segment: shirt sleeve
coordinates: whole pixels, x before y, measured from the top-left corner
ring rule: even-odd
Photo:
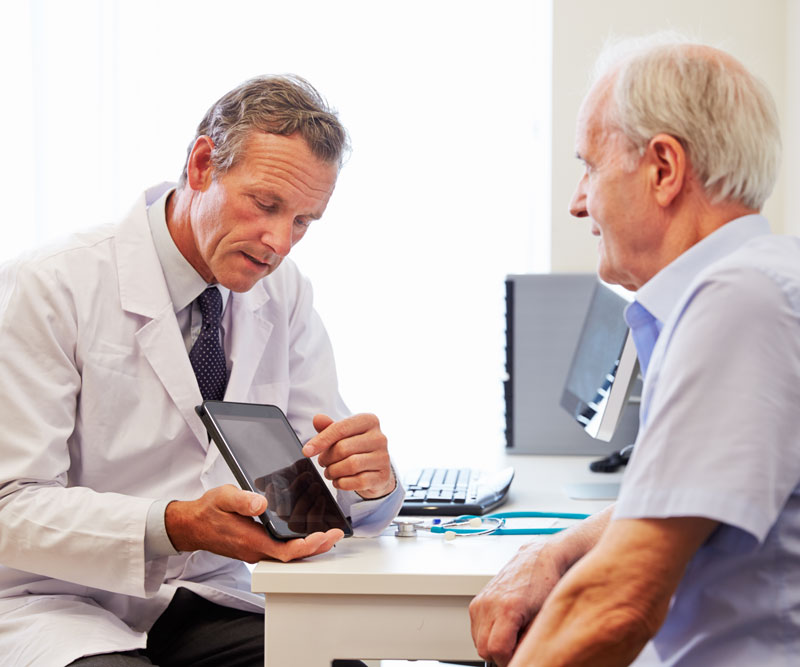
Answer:
[[[6,567],[95,588],[141,597],[151,594],[161,583],[166,566],[164,559],[145,563],[143,546],[146,516],[151,500],[77,486],[68,486],[70,455],[68,440],[75,427],[77,398],[82,381],[74,360],[77,323],[69,289],[56,273],[38,262],[7,264],[0,272],[0,402],[4,407],[0,457],[0,561]]]
[[[165,516],[166,508],[170,501],[164,500],[157,500],[151,504],[147,514],[144,543],[145,561],[148,562],[156,559],[175,555],[179,553],[173,546],[166,529]]]
[[[386,527],[399,513],[405,496],[405,491],[401,484],[400,480],[393,468],[393,472],[396,482],[396,487],[391,493],[384,497],[373,499],[364,499],[354,492],[339,492],[338,501],[345,514],[350,517],[354,527],[354,535],[360,537],[371,537],[381,534]]]
[[[796,305],[779,283],[760,269],[725,269],[700,282],[673,322],[666,325],[658,345],[643,393],[643,422],[615,510],[615,518],[663,518],[677,516],[702,516],[736,527],[763,541],[800,478],[800,429],[798,425],[800,395],[800,325]]]

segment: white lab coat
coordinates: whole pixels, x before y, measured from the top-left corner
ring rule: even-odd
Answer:
[[[249,572],[243,563],[201,551],[145,562],[143,548],[147,512],[153,499],[196,499],[207,489],[235,481],[193,409],[202,401],[151,238],[143,195],[123,223],[95,229],[0,269],[0,595],[0,653],[3,665],[64,665],[83,655],[144,647],[147,630],[169,602],[177,584],[230,607],[259,610],[263,601],[249,592]],[[281,267],[247,293],[231,293],[226,315],[232,365],[226,400],[272,403],[284,409],[303,441],[315,434],[310,418],[319,411],[340,419],[347,411],[338,394],[334,360],[326,332],[312,307],[310,286],[288,259]]]

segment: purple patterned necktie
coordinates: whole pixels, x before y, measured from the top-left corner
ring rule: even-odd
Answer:
[[[219,331],[222,312],[222,296],[216,287],[210,286],[196,299],[202,315],[202,325],[201,330],[189,354],[190,359],[203,400],[223,400],[227,383],[227,370],[225,356],[220,341],[220,335]]]

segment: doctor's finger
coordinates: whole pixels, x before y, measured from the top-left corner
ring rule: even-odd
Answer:
[[[388,452],[369,452],[365,453],[354,454],[329,464],[324,468],[324,474],[328,479],[335,480],[349,476],[355,476],[364,473],[373,473],[388,479],[391,469],[391,463]]]
[[[358,414],[336,422],[332,421],[320,431],[318,435],[308,441],[303,449],[303,454],[309,457],[325,452],[338,443],[349,438],[374,432],[378,437],[383,435],[380,431],[379,422],[376,416],[371,414]],[[314,423],[317,428],[331,419],[322,415],[317,415],[314,419]]]
[[[285,562],[323,553],[329,550],[345,535],[340,529],[332,529],[324,533],[320,532],[310,534],[304,538],[293,539],[278,545],[274,552],[269,555]]]
[[[324,467],[362,455],[378,457],[373,465],[378,466],[382,464],[389,465],[388,440],[381,432],[377,431],[348,437],[338,442],[319,455],[318,463]]]
[[[261,514],[266,510],[267,502],[266,498],[259,494],[252,492],[238,489],[232,485],[226,485],[217,489],[214,498],[214,502],[219,509],[226,512],[239,514],[245,516],[257,516]]]

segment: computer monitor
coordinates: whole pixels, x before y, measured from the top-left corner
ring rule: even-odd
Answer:
[[[625,307],[632,299],[632,294],[625,290],[598,281],[594,289],[562,393],[560,404],[591,437],[608,442],[613,436],[639,374],[638,361],[633,341],[624,318]]]
[[[619,426],[629,401],[633,402],[632,393],[639,394],[641,390],[638,360],[632,338],[624,318],[624,310],[633,297],[629,291],[597,281],[594,289],[562,393],[560,404],[590,436],[600,440],[609,441]],[[619,491],[619,482],[595,482],[570,484],[565,487],[566,493],[573,498],[615,499]],[[616,469],[617,465],[607,466],[611,460],[620,461],[623,457],[616,453],[598,462],[603,470]],[[627,422],[636,418],[628,407]],[[639,427],[636,419],[633,427]]]

